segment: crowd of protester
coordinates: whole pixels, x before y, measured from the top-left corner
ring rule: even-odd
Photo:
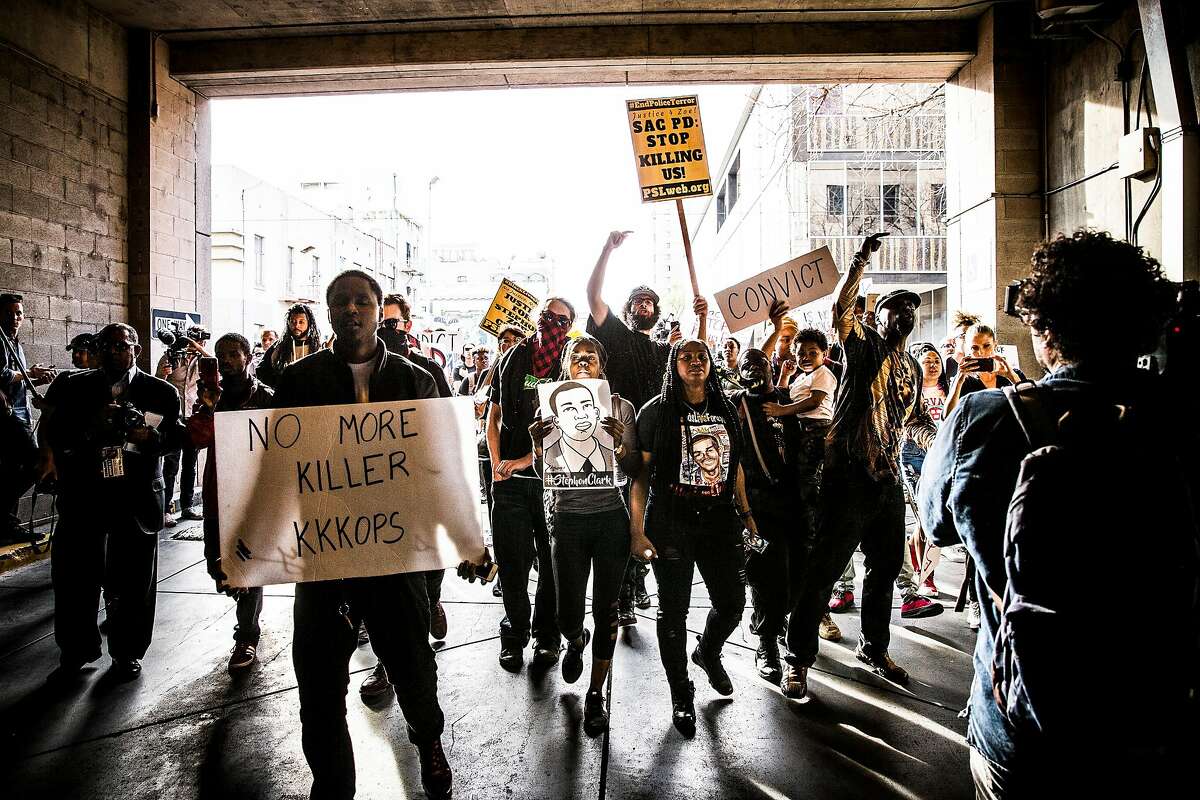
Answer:
[[[480,468],[504,612],[498,631],[498,666],[519,672],[532,645],[531,663],[576,683],[592,654],[582,727],[592,737],[608,730],[607,684],[619,630],[652,604],[644,579],[652,570],[657,594],[657,639],[674,728],[689,738],[696,730],[694,666],[721,697],[736,689],[721,655],[749,604],[757,675],[791,699],[805,698],[820,641],[843,638],[833,615],[861,609],[857,659],[884,680],[906,685],[910,673],[891,656],[893,602],[898,593],[902,620],[942,614],[936,571],[941,557],[966,562],[966,581],[952,590],[966,625],[978,631],[969,713],[970,768],[980,797],[1035,797],[1048,771],[1083,770],[1088,758],[1107,757],[1106,781],[1173,765],[1182,743],[1195,742],[1197,651],[1195,469],[1183,466],[1195,432],[1155,376],[1135,368],[1138,355],[1153,350],[1173,307],[1172,286],[1142,250],[1091,231],[1042,244],[1010,310],[1028,327],[1045,377],[1035,385],[1000,352],[996,331],[979,316],[959,311],[944,342],[909,342],[922,298],[903,288],[867,302],[861,280],[882,238],[867,237],[833,297],[830,328],[801,327],[781,301],[772,305],[766,340],[708,339],[706,301],[695,297],[696,331],[664,319],[656,289],[640,285],[615,312],[602,298],[608,262],[629,234],[610,233],[588,281],[586,323],[564,297],[546,298],[530,327],[502,329],[494,346],[464,345],[445,370],[421,351],[407,298],[385,294],[371,276],[352,270],[336,276],[326,291],[333,337],[325,342],[310,308],[296,304],[285,315],[282,337],[267,329],[254,345],[239,333],[224,333],[213,346],[219,380],[200,376],[203,338],[158,363],[155,378],[137,369],[138,333],[122,323],[71,341],[72,371],[27,365],[20,341],[22,298],[0,295],[0,322],[6,335],[0,383],[4,405],[3,536],[17,540],[16,502],[35,481],[56,480],[60,518],[52,557],[60,681],[101,656],[94,612],[103,587],[113,665],[126,678],[136,677],[153,631],[158,529],[178,523],[169,506],[179,476],[179,517],[202,520],[208,574],[238,604],[229,671],[245,670],[255,662],[263,589],[230,586],[221,566],[213,414],[231,410],[461,396],[473,398]],[[293,655],[300,697],[303,747],[313,774],[312,797],[353,797],[355,773],[345,707],[350,652],[368,641],[380,660],[359,689],[364,702],[393,691],[404,713],[430,797],[451,796],[451,770],[440,741],[443,724],[431,639],[444,639],[450,622],[440,601],[443,571],[298,584]],[[1049,489],[1056,450],[1105,464],[1110,475],[1136,470],[1158,481],[1153,513],[1141,511],[1161,543],[1157,585],[1183,647],[1175,666],[1145,678],[1156,687],[1133,713],[1070,701],[1087,692],[1103,692],[1112,667],[1094,647],[1107,629],[1128,637],[1136,624],[1100,623],[1076,602],[1074,572],[1097,575],[1119,550],[1130,515],[1074,477]],[[554,489],[544,484],[545,440],[555,422],[540,412],[539,384],[606,378],[612,392],[611,413],[599,422],[613,442],[614,487],[600,490]],[[1088,633],[1078,671],[1063,678],[1030,644],[1080,639],[1063,620]],[[1054,550],[1064,561],[1030,564],[1028,537],[1018,559],[1013,537],[1035,529],[1044,537],[1075,536]],[[1127,305],[1127,322],[1118,336],[1097,337],[1090,313],[1116,295]],[[701,633],[690,643],[686,626],[697,569],[711,601]],[[199,452],[206,453],[199,510],[192,501]],[[1138,725],[1138,736],[1112,735],[1117,723]],[[856,597],[856,551],[861,552],[862,590]],[[35,436],[30,402],[44,409]],[[1098,443],[1086,425],[1112,434]],[[473,564],[458,571],[473,582]]]

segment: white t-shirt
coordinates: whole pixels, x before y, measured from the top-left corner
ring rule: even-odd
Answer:
[[[824,392],[825,396],[819,405],[812,409],[796,415],[801,418],[828,421],[833,421],[834,396],[837,388],[837,378],[828,367],[823,365],[810,373],[802,373],[795,378],[790,387],[790,398],[793,403],[800,402],[809,398],[814,390]]]
[[[311,353],[311,349],[306,339],[304,344],[297,344],[293,343],[292,362],[293,363],[305,357]]]
[[[360,403],[370,402],[369,393],[369,380],[374,367],[374,360],[370,360],[362,363],[353,363],[349,364],[353,377],[354,381],[356,401]]]

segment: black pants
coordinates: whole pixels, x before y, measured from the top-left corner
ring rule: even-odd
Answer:
[[[818,651],[818,625],[827,608],[834,582],[842,573],[856,546],[860,544],[865,558],[864,588],[861,603],[861,642],[865,650],[876,655],[886,653],[890,642],[890,623],[894,584],[902,564],[905,537],[903,492],[899,483],[874,482],[860,464],[826,464],[823,473],[818,533],[793,611],[788,631],[788,647],[799,666],[812,666]]]
[[[792,486],[760,490],[749,489],[749,501],[759,533],[769,544],[763,553],[750,552],[746,557],[746,575],[752,602],[751,631],[764,639],[773,640],[785,630],[787,616],[794,602],[804,563],[811,543],[801,519],[805,500],[802,495],[797,503],[792,501],[798,496]]]
[[[17,512],[20,499],[34,484],[34,467],[37,456],[37,449],[30,430],[23,421],[13,415],[0,421],[0,447],[4,448],[0,459],[0,541],[4,541],[8,534],[17,535],[21,527],[21,521]]]
[[[59,498],[59,518],[51,555],[51,574],[55,600],[55,639],[64,663],[95,660],[101,653],[101,639],[97,619],[102,581],[106,582],[113,599],[107,611],[109,652],[114,659],[143,658],[151,642],[155,614],[157,574],[157,534],[146,534],[133,519],[105,518],[103,510],[92,502],[64,495]],[[106,576],[106,548],[109,568]]]
[[[163,476],[165,484],[166,503],[168,507],[172,499],[177,475],[180,479],[180,502],[178,508],[180,512],[193,507],[198,451],[186,440],[181,449],[163,455]]]
[[[500,623],[500,634],[506,646],[525,646],[531,635],[538,641],[554,646],[561,642],[555,615],[556,597],[552,564],[553,560],[546,523],[542,481],[515,477],[493,483],[492,533],[506,616]],[[540,566],[532,613],[528,593],[529,576],[535,554]]]
[[[613,655],[617,633],[617,614],[618,596],[629,557],[630,537],[628,512],[624,508],[591,514],[556,513],[553,517],[551,532],[554,577],[557,590],[557,625],[567,641],[577,640],[583,633],[588,576],[593,570],[592,609],[595,631],[592,641],[592,657],[598,660],[610,660]]]
[[[259,622],[263,600],[263,587],[251,587],[244,592],[236,599],[236,618],[237,622],[234,634],[234,642],[241,644],[249,644],[257,646],[260,638],[260,627]]]
[[[743,577],[744,555],[740,532],[741,526],[731,506],[699,514],[687,508],[674,512],[686,518],[670,520],[670,531],[665,531],[648,521],[646,533],[658,552],[658,557],[652,563],[659,593],[657,629],[660,657],[669,682],[673,684],[688,680],[686,620],[689,609],[694,568],[698,568],[708,590],[712,605],[707,617],[703,637],[704,646],[714,653],[719,652],[728,636],[738,627],[745,605],[745,586]],[[652,521],[656,515],[652,513],[647,517]]]
[[[374,650],[385,667],[406,720],[411,742],[422,743],[439,738],[445,721],[437,697],[437,666],[428,640],[429,606],[425,579],[420,572],[384,576],[297,584],[294,607],[295,630],[292,652],[299,693],[303,750],[313,774],[311,798],[352,798],[355,793],[355,768],[351,741],[346,722],[346,694],[349,681],[349,659],[356,646],[358,622],[365,619]],[[343,612],[347,604],[349,621]]]

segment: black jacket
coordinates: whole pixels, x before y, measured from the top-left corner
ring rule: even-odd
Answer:
[[[92,512],[106,514],[119,524],[134,522],[146,533],[155,533],[162,528],[164,501],[162,454],[179,448],[185,432],[179,422],[179,399],[175,388],[165,381],[136,369],[124,398],[138,410],[159,415],[163,418],[151,442],[139,446],[140,452],[123,451],[124,477],[105,479],[102,475],[102,447],[122,445],[122,439],[102,422],[112,400],[111,385],[103,370],[93,369],[66,374],[52,384],[46,398],[53,411],[46,440],[54,451],[58,473],[59,501],[65,512],[90,508]]]
[[[279,408],[351,404],[356,402],[353,377],[350,367],[330,349],[321,351],[289,366],[284,369],[274,395],[274,407]],[[439,397],[435,381],[428,372],[407,359],[389,352],[379,340],[369,387],[370,402],[383,402],[435,398]]]
[[[453,393],[447,381],[444,371],[431,359],[409,345],[400,337],[408,335],[382,327],[378,331],[378,336],[390,353],[402,356],[428,372],[434,380],[437,387],[438,397],[452,397]]]

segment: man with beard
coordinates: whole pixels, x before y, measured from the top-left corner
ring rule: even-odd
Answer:
[[[221,566],[214,425],[214,412],[262,409],[272,407],[273,391],[251,373],[252,353],[249,341],[239,333],[228,333],[218,339],[214,348],[221,380],[215,387],[201,382],[198,394],[201,409],[187,420],[188,431],[193,447],[207,451],[202,486],[204,549],[208,573],[215,582],[217,591],[228,595],[236,601],[236,623],[228,669],[231,674],[248,668],[254,663],[260,635],[259,618],[262,606],[263,588],[259,587],[236,589],[230,587]]]
[[[796,491],[797,461],[801,435],[800,424],[795,416],[768,416],[763,404],[787,402],[788,392],[774,385],[770,358],[760,349],[746,349],[739,359],[738,377],[745,388],[734,393],[731,400],[738,414],[746,453],[742,461],[745,473],[747,497],[767,549],[761,553],[750,551],[747,556],[746,570],[753,606],[750,630],[761,638],[755,659],[759,676],[777,685],[782,675],[777,638],[785,629],[786,615],[790,609],[791,588],[798,579],[807,542],[802,532],[796,532]]]
[[[452,775],[440,741],[445,719],[437,697],[437,666],[429,642],[430,614],[425,574],[418,572],[301,583],[295,587],[293,659],[299,694],[303,750],[313,774],[312,798],[352,798],[355,793],[355,772],[352,746],[346,720],[346,692],[349,681],[349,659],[356,646],[358,622],[365,621],[373,646],[391,679],[408,727],[409,738],[419,752],[423,787],[430,798],[451,797]],[[389,353],[377,335],[384,295],[376,279],[359,270],[346,270],[331,280],[326,293],[329,317],[336,338],[331,349],[322,350],[284,370],[274,398],[275,408],[308,407],[436,398],[437,392],[432,376],[402,357]]]
[[[632,232],[614,231],[609,234],[587,284],[587,292],[590,314],[585,331],[601,342],[608,354],[608,373],[612,392],[628,400],[639,410],[647,401],[661,392],[673,339],[657,339],[652,334],[661,316],[658,294],[648,286],[639,286],[630,293],[622,310],[621,320],[615,317],[601,295],[608,263],[612,251],[621,246]],[[639,608],[648,608],[650,604],[644,585],[644,574],[632,560],[628,569],[626,584],[620,599],[619,619],[622,626],[636,623],[633,607],[635,601]],[[696,338],[703,342],[706,338],[707,320],[707,302],[702,296],[695,296],[693,309],[699,320],[699,331]]]
[[[561,357],[575,313],[573,307],[562,298],[550,297],[544,302],[537,318],[537,333],[509,349],[500,362],[490,389],[491,406],[487,426],[487,442],[493,475],[491,524],[500,575],[505,616],[500,625],[500,666],[516,673],[524,662],[523,650],[532,635],[534,642],[534,665],[548,668],[560,659],[561,638],[556,619],[556,598],[552,556],[543,501],[543,483],[533,468],[533,445],[529,430],[536,418],[539,406],[537,385],[557,381],[561,373]],[[540,565],[532,617],[527,586],[535,555]]]
[[[421,353],[410,333],[413,323],[411,316],[411,306],[403,295],[394,293],[384,296],[382,318],[377,334],[387,350],[406,359],[429,372],[436,384],[438,397],[451,397],[451,391],[443,371],[430,359]],[[436,641],[444,640],[447,634],[448,622],[444,607],[440,599],[445,570],[424,571],[430,603],[430,634]],[[366,702],[385,693],[392,688],[382,661],[378,661],[375,667],[359,687],[360,697]],[[369,642],[369,632],[364,627],[363,635]]]
[[[256,370],[256,377],[273,389],[278,387],[283,368],[322,349],[322,338],[313,313],[307,305],[298,303],[289,308],[286,317],[286,333],[282,338],[276,341],[266,350]]]
[[[67,681],[102,654],[97,612],[102,580],[116,601],[108,607],[108,646],[117,678],[132,679],[141,673],[141,660],[151,643],[156,601],[158,532],[162,526],[164,499],[162,453],[180,446],[179,396],[169,383],[140,371],[135,364],[141,349],[135,329],[118,322],[105,327],[96,335],[100,368],[69,373],[49,387],[38,433],[42,448],[39,478],[57,480],[59,519],[54,538],[51,567],[54,601],[55,639],[60,651],[60,667],[53,677]]]
[[[904,501],[899,460],[902,441],[907,437],[927,449],[937,431],[921,400],[921,368],[907,351],[906,340],[914,326],[919,295],[901,288],[882,296],[877,303],[875,330],[854,315],[854,305],[869,256],[879,248],[881,233],[868,237],[854,258],[840,288],[834,310],[835,325],[848,359],[836,401],[824,462],[819,529],[789,625],[787,643],[791,653],[780,684],[787,697],[800,698],[807,694],[807,671],[817,657],[818,629],[834,584],[859,543],[865,558],[864,596],[861,605],[862,633],[855,656],[887,680],[905,684],[909,675],[888,656],[893,586],[902,564],[905,529]]]

